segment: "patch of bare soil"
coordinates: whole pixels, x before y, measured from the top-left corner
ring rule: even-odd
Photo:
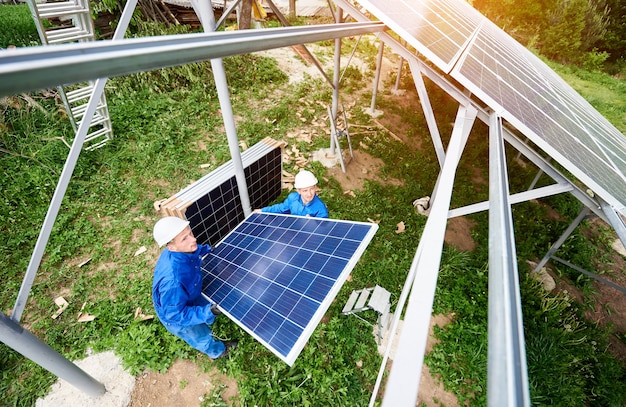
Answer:
[[[363,189],[365,181],[370,180],[376,181],[393,185],[402,185],[401,181],[394,179],[390,179],[384,182],[378,175],[378,171],[383,165],[382,160],[372,156],[366,152],[359,150],[354,150],[354,158],[350,163],[346,165],[346,172],[344,173],[339,165],[328,169],[327,173],[339,182],[345,192]]]
[[[476,247],[476,243],[471,236],[471,229],[476,223],[464,217],[457,217],[455,218],[449,219],[444,239],[446,243],[453,246],[461,251],[472,251]]]
[[[622,362],[626,363],[626,345],[617,335],[626,335],[626,294],[600,281],[593,280],[593,292],[591,296],[593,308],[585,310],[585,318],[603,327],[611,327],[614,334],[609,337],[609,351]],[[626,288],[626,258],[614,250],[596,262],[596,269],[589,271],[618,286]],[[590,303],[589,298],[568,279],[560,276],[550,269],[550,263],[548,263],[548,273],[554,279],[556,286],[552,293],[567,295],[580,304]],[[594,236],[607,227],[602,220],[597,218],[589,221],[589,227],[583,229],[583,233],[590,237]],[[552,211],[548,211],[550,217]]]
[[[136,377],[136,382],[132,392],[129,407],[161,407],[182,406],[189,407],[200,406],[206,397],[224,385],[222,399],[229,405],[233,405],[232,399],[237,395],[237,385],[236,381],[220,373],[217,367],[208,373],[201,372],[196,364],[189,360],[177,360],[165,373],[153,372],[146,372]]]
[[[423,364],[422,372],[418,394],[418,399],[417,406],[424,407],[437,407],[441,406],[452,407],[456,407],[460,406],[457,397],[452,393],[446,391],[438,378],[432,375],[427,365]],[[426,354],[430,353],[434,346],[438,342],[434,335],[434,326],[443,327],[451,322],[451,317],[444,315],[432,315],[426,349]]]

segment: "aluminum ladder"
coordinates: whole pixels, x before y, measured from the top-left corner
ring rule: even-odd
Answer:
[[[37,2],[37,0],[28,0],[29,7],[43,45],[95,41],[95,31],[88,0],[76,0]],[[69,86],[58,86],[58,90],[75,133],[76,133],[83,119],[95,82],[90,82]],[[102,146],[113,137],[112,126],[105,94],[101,93],[95,114],[90,119],[90,126],[84,141],[84,148],[89,151]]]
[[[343,315],[354,315],[368,324],[373,325],[361,317],[356,313],[369,310],[374,310],[378,315],[376,326],[377,333],[376,334],[377,344],[381,344],[384,336],[388,329],[391,314],[390,311],[390,292],[377,285],[375,287],[356,290],[352,292],[342,311]]]

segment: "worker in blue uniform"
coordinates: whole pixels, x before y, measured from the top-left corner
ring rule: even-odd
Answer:
[[[301,216],[306,216],[322,218],[329,218],[328,210],[325,204],[317,195],[317,186],[318,180],[311,171],[303,170],[296,175],[294,182],[295,192],[290,193],[284,201],[280,203],[254,210],[256,212],[290,214]]]
[[[188,221],[172,216],[160,219],[154,226],[153,235],[159,247],[165,246],[155,266],[152,290],[153,303],[157,316],[168,331],[182,339],[194,348],[206,354],[213,359],[225,356],[238,345],[236,341],[224,342],[215,340],[210,327],[221,312],[215,304],[211,304],[201,293],[202,287],[202,258],[211,251],[211,246],[197,243]]]

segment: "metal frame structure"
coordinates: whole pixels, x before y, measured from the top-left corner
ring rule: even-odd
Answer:
[[[331,39],[336,40],[332,115],[337,113],[341,37],[377,32],[381,41],[380,50],[386,45],[408,62],[426,119],[437,158],[441,168],[432,196],[431,209],[423,234],[429,238],[420,240],[394,315],[391,331],[396,332],[404,308],[404,328],[400,336],[395,359],[386,385],[383,406],[415,406],[446,227],[448,218],[490,209],[488,399],[489,406],[526,406],[530,404],[512,221],[510,207],[514,203],[565,192],[570,193],[592,212],[614,227],[622,241],[626,241],[626,228],[620,215],[609,204],[585,192],[527,144],[525,138],[506,126],[497,112],[493,112],[445,74],[433,68],[423,59],[384,31],[384,24],[373,22],[348,0],[335,0],[335,24],[220,33],[213,32],[215,25],[212,11],[208,5],[194,0],[192,4],[205,28],[205,33],[162,37],[121,40],[88,44],[59,45],[52,50],[39,47],[6,51],[0,54],[0,96],[101,77],[109,77],[210,59],[213,66],[230,147],[234,160],[239,153],[227,86],[220,57]],[[455,171],[476,118],[489,126],[490,153],[489,166],[490,182],[489,201],[450,210]],[[13,318],[18,321],[66,188],[80,150],[73,145],[42,230],[26,276],[31,279],[20,292]],[[553,185],[509,195],[504,147],[505,141],[555,181]],[[459,106],[450,142],[444,147],[422,77],[428,78],[458,102]],[[380,387],[391,347],[391,342],[386,350],[371,401],[373,405]],[[342,23],[343,10],[360,23]],[[239,191],[245,191],[238,178]],[[380,61],[375,76],[380,75]]]
[[[621,240],[626,243],[623,218],[608,204],[580,189],[575,182],[566,177],[538,152],[529,147],[525,139],[504,125],[498,115],[470,96],[470,92],[441,72],[436,70],[388,33],[377,33],[381,41],[404,59],[408,61],[441,170],[437,183],[432,194],[431,210],[423,235],[428,237],[428,243],[421,239],[397,306],[391,330],[395,332],[407,299],[404,323],[383,399],[383,406],[414,406],[416,402],[428,331],[443,241],[439,239],[445,231],[447,219],[486,210],[490,210],[489,229],[490,254],[489,259],[488,406],[529,406],[530,404],[518,277],[510,205],[560,193],[569,192],[589,210],[613,226]],[[466,123],[457,116],[454,126],[452,138],[445,151],[422,77],[427,77],[457,101],[462,109],[475,109],[476,116],[490,128],[490,201],[448,210],[449,192],[445,184],[453,182],[450,153],[457,155],[460,141],[454,134],[462,131]],[[505,140],[557,183],[534,189],[534,183],[527,192],[509,195],[504,154]],[[336,0],[337,4],[358,21],[370,21],[369,17],[347,0]],[[373,407],[380,386],[392,345],[390,340],[370,402]],[[441,206],[445,206],[447,213],[441,213]],[[555,256],[551,256],[554,260],[563,262]],[[575,221],[572,230],[580,223]]]
[[[7,50],[0,53],[0,95],[4,96],[61,85],[97,79],[84,117],[92,117],[108,77],[201,61],[211,61],[241,201],[247,216],[251,211],[226,78],[221,58],[229,56],[282,47],[369,33],[383,30],[385,26],[381,23],[334,24],[323,26],[281,28],[269,30],[249,30],[232,33],[215,33],[215,21],[212,9],[207,2],[192,0],[192,5],[203,25],[206,34],[197,34],[135,39],[122,39],[137,1],[132,0],[127,3],[112,41],[58,45],[50,48],[44,46]],[[92,396],[98,396],[106,391],[103,386],[63,357],[21,327],[19,323],[51,232],[83,145],[89,124],[87,120],[83,120],[78,130],[57,185],[27,269],[10,319],[0,312],[0,340],[40,365]],[[17,346],[21,339],[15,339],[14,331],[30,346]]]

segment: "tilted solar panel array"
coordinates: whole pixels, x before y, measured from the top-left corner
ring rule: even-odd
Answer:
[[[218,304],[224,313],[289,365],[292,365],[372,238],[378,228],[377,224],[286,215],[253,213],[216,246],[211,254],[204,259],[204,272],[203,293],[212,301]]]
[[[459,15],[454,3],[434,1],[396,0],[366,0],[358,2],[383,22],[419,52],[432,61],[441,69],[447,72],[451,69],[468,42],[479,23],[482,16],[476,11],[464,14],[461,18],[452,18]]]
[[[162,203],[160,209],[165,215],[178,216],[188,220],[196,238],[200,243],[214,245],[218,242],[239,224],[245,218],[234,173],[234,166],[231,160],[216,169],[182,190]],[[243,152],[241,156],[252,209],[267,206],[280,195],[282,186],[282,149],[284,143],[276,141],[270,138],[266,138]]]
[[[462,0],[359,0],[359,4],[388,26],[441,70],[447,73],[559,163],[618,211],[626,215],[626,137],[608,121],[541,60]]]
[[[626,201],[626,137],[612,125],[583,98],[529,51],[509,37],[507,41],[497,40],[502,34],[498,27],[486,23],[464,54],[460,62],[451,74],[477,96],[583,182],[617,209],[623,208]]]

